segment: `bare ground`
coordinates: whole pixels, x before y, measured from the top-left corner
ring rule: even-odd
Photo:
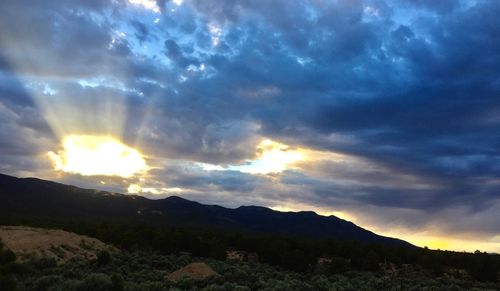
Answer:
[[[180,281],[182,278],[187,277],[191,279],[198,280],[202,280],[207,279],[212,277],[216,277],[221,276],[214,271],[211,267],[206,264],[202,262],[196,262],[188,265],[182,268],[167,275],[167,278],[169,281],[176,282]]]
[[[97,251],[106,250],[112,252],[117,250],[117,249],[97,239],[61,230],[53,229],[47,229],[19,226],[0,226],[0,237],[4,244],[8,248],[16,254],[20,262],[35,257],[50,257],[55,259],[58,263],[62,263],[74,258],[90,259],[95,259]]]

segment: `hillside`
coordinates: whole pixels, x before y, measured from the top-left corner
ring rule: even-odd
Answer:
[[[187,253],[165,254],[143,250],[125,250],[109,253],[106,260],[90,260],[77,257],[58,263],[49,257],[41,258],[33,257],[20,261],[15,261],[15,257],[0,243],[0,290],[72,290],[76,291],[89,290],[128,290],[166,290],[221,290],[297,290],[312,291],[343,290],[497,290],[500,286],[494,282],[481,282],[474,280],[465,273],[458,273],[450,269],[445,273],[438,275],[417,265],[405,265],[381,264],[380,270],[358,270],[351,266],[341,270],[334,262],[311,265],[307,271],[299,273],[257,262],[243,262],[195,257]],[[58,241],[61,237],[60,230],[31,229],[32,233],[45,233],[44,237],[37,235],[33,242],[43,243],[47,238]],[[64,232],[64,237],[78,235]],[[386,266],[391,266],[390,272]]]
[[[64,263],[74,258],[78,258],[92,260],[97,258],[97,253],[101,251],[116,251],[114,247],[108,245],[97,239],[61,230],[53,229],[47,229],[19,226],[0,226],[0,239],[6,247],[15,253],[19,261],[27,261],[33,258],[52,258],[58,263]]]
[[[174,196],[159,200],[153,200],[138,196],[126,195],[86,189],[33,178],[18,178],[0,174],[0,222],[18,221],[28,217],[46,219],[54,221],[94,221],[99,220],[104,221],[146,223],[153,225],[177,226],[226,230],[232,230],[255,233],[263,233],[321,239],[352,240],[367,243],[375,243],[411,246],[406,241],[381,236],[360,227],[350,222],[334,216],[322,216],[312,212],[278,212],[265,207],[249,206],[242,206],[235,209],[226,208],[214,205],[206,205]]]
[[[500,256],[480,252],[468,253],[429,250],[415,247],[403,241],[379,236],[334,216],[326,217],[310,212],[278,212],[263,207],[247,206],[231,209],[213,205],[205,205],[177,197],[171,197],[160,200],[150,200],[143,197],[89,190],[31,178],[21,179],[0,174],[0,225],[23,225],[23,227],[0,227],[0,235],[4,240],[1,244],[18,254],[18,260],[6,250],[0,251],[0,290],[15,290],[1,287],[19,285],[22,290],[47,290],[48,286],[64,286],[63,290],[95,290],[88,286],[105,285],[114,290],[123,290],[112,284],[129,285],[125,290],[142,290],[151,284],[154,290],[191,289],[196,285],[199,290],[220,290],[212,288],[245,286],[252,290],[259,290],[267,286],[288,286],[288,290],[320,290],[318,286],[344,290],[366,290],[367,285],[379,289],[400,289],[419,285],[416,289],[427,288],[461,290],[497,286],[500,264]],[[186,265],[204,261],[219,275],[200,283],[184,281],[168,282],[166,276],[180,270],[190,272]],[[122,251],[116,253],[100,242],[115,246]],[[241,260],[230,259],[232,253],[244,254]],[[98,253],[87,253],[89,243]],[[54,228],[59,230],[34,229],[33,226]],[[38,259],[44,256],[50,259]]]

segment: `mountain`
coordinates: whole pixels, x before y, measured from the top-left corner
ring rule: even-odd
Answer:
[[[158,200],[152,200],[140,196],[120,194],[80,188],[35,178],[18,178],[0,174],[0,224],[16,221],[24,221],[26,217],[56,221],[111,221],[145,223],[157,225],[234,230],[248,232],[278,234],[313,238],[347,240],[352,240],[369,243],[378,243],[394,245],[412,245],[402,240],[381,236],[360,227],[351,222],[333,216],[322,216],[310,211],[296,212],[281,212],[258,206],[243,206],[233,209],[223,207],[215,205],[207,205],[174,196]]]

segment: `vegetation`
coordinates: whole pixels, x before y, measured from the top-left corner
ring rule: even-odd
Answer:
[[[59,226],[67,230],[92,236],[117,246],[124,251],[113,253],[100,251],[94,261],[72,260],[62,265],[57,265],[54,259],[36,258],[23,263],[16,263],[14,254],[2,246],[0,253],[0,290],[229,290],[402,290],[443,290],[499,289],[498,276],[500,256],[477,252],[473,254],[395,246],[363,244],[354,242],[315,240],[283,236],[248,234],[216,231],[158,227],[147,225],[128,225],[105,223],[71,223]],[[165,275],[195,261],[203,261],[210,265],[221,277],[200,281],[183,280],[177,283],[167,282]],[[228,249],[237,249],[258,253],[259,262],[246,263],[225,261],[225,256]],[[319,264],[318,258],[324,258]]]
[[[500,265],[500,255],[482,253],[478,251],[472,253],[432,250],[422,248],[376,244],[368,244],[352,241],[318,240],[295,237],[264,234],[249,234],[240,232],[157,227],[146,225],[128,225],[103,223],[99,224],[78,223],[65,225],[67,230],[92,236],[127,250],[150,250],[168,254],[183,252],[187,252],[199,257],[208,257],[221,260],[225,259],[227,250],[235,249],[258,253],[259,261],[270,265],[297,272],[306,272],[316,265],[319,257],[332,259],[331,268],[340,273],[350,270],[365,271],[379,271],[381,264],[391,263],[397,266],[408,265],[416,265],[437,275],[442,275],[447,269],[464,270],[477,281],[486,281],[497,282]]]
[[[119,253],[100,252],[93,262],[73,260],[62,265],[49,258],[35,259],[21,264],[15,262],[15,255],[2,247],[0,253],[0,290],[68,290],[177,290],[181,289],[214,290],[364,290],[372,289],[393,290],[405,289],[454,290],[481,288],[500,290],[499,280],[500,255],[430,250],[402,244],[373,244],[354,241],[306,238],[297,236],[209,228],[168,225],[156,219],[127,219],[129,213],[119,207],[121,203],[99,203],[87,194],[83,195],[78,199],[53,199],[67,203],[94,205],[98,212],[69,211],[55,215],[51,211],[66,211],[67,207],[60,205],[50,211],[31,203],[33,209],[25,211],[15,205],[0,212],[0,225],[23,225],[61,229],[96,238],[124,250]],[[205,260],[221,277],[199,282],[185,280],[175,284],[166,282],[165,275],[191,262]],[[256,254],[259,263],[238,263],[225,261],[227,250],[241,250]],[[113,205],[116,216],[108,216],[102,205]],[[102,198],[127,200],[131,197],[109,196]],[[185,213],[192,213],[189,207]],[[85,248],[86,244],[82,242],[81,247]]]
[[[379,272],[382,265],[394,265],[397,269],[405,265],[420,268],[438,277],[453,269],[459,274],[464,273],[475,280],[485,282],[497,282],[500,263],[500,256],[482,253],[465,253],[445,251],[435,251],[414,247],[402,241],[376,236],[346,221],[324,218],[308,212],[287,215],[276,213],[269,209],[256,207],[245,207],[231,210],[215,206],[204,205],[177,197],[160,200],[150,200],[140,197],[98,192],[36,179],[21,179],[0,175],[0,196],[4,197],[0,206],[0,225],[26,225],[61,229],[94,237],[128,251],[133,252],[137,250],[152,251],[167,255],[188,252],[194,256],[224,260],[228,250],[242,250],[257,254],[261,263],[304,274],[310,272],[320,258],[328,259],[331,272],[344,273],[352,271]],[[104,253],[99,255],[99,266],[106,266],[114,260]],[[307,237],[307,233],[321,233],[329,228],[336,240],[316,235]]]
[[[375,236],[345,221],[328,221],[311,213],[302,213],[284,216],[264,208],[248,207],[231,210],[215,206],[209,206],[174,197],[169,199],[154,201],[139,197],[102,193],[35,179],[17,179],[0,175],[0,182],[5,186],[0,193],[7,197],[0,206],[0,225],[24,225],[62,229],[96,238],[120,248],[122,253],[100,252],[92,263],[73,260],[62,267],[50,258],[35,259],[22,264],[14,262],[15,256],[6,250],[0,251],[0,290],[9,290],[17,286],[21,289],[36,290],[62,289],[67,290],[123,290],[203,289],[210,290],[256,289],[303,290],[424,289],[464,289],[481,288],[500,289],[499,282],[500,255],[429,250],[412,246],[402,241]],[[207,281],[167,283],[164,275],[190,262],[195,258],[208,262],[221,276]],[[242,250],[251,255],[253,263],[241,264],[225,261],[227,250]],[[352,232],[350,236],[337,235],[335,240],[316,235],[304,237],[311,226],[316,226],[314,233],[320,233],[328,226],[334,235]],[[295,231],[295,225],[303,225],[302,232]],[[270,221],[274,221],[270,228],[253,226],[271,225]],[[83,241],[79,247],[86,249],[87,244]],[[289,231],[282,231],[285,224]]]
[[[312,290],[425,290],[467,290],[498,289],[499,285],[491,282],[480,282],[472,280],[467,276],[451,275],[447,273],[437,276],[432,272],[419,267],[401,268],[396,274],[382,271],[356,271],[348,268],[338,273],[335,265],[339,263],[317,265],[304,272],[295,272],[259,263],[230,262],[206,258],[196,258],[186,253],[165,255],[157,252],[136,250],[118,252],[111,254],[106,264],[102,264],[99,258],[93,261],[74,259],[61,265],[56,265],[54,261],[47,261],[36,259],[22,263],[16,263],[11,259],[3,261],[0,267],[0,290],[160,290]],[[165,275],[194,261],[204,261],[222,276],[200,281],[184,279],[176,283],[167,281]]]

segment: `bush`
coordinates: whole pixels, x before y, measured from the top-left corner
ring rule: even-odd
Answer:
[[[112,288],[113,290],[118,291],[124,290],[124,280],[122,276],[118,274],[112,274],[111,276],[112,286],[113,284]]]
[[[12,262],[2,266],[0,269],[0,273],[12,275],[26,275],[31,273],[34,272],[34,268],[27,264],[22,264],[14,262]]]
[[[93,273],[83,280],[78,288],[79,291],[102,291],[113,290],[113,283],[110,277],[104,274],[98,273]]]
[[[493,261],[493,257],[487,253],[483,253],[476,251],[473,258],[471,263],[469,264],[468,273],[475,279],[479,281],[486,281],[495,282],[498,280],[498,276],[499,266]]]
[[[329,272],[335,274],[341,274],[347,272],[349,269],[349,264],[345,259],[341,258],[332,258],[330,263],[327,264]]]
[[[105,250],[102,250],[97,253],[97,265],[99,266],[103,266],[109,264],[111,261],[111,256],[109,252]]]
[[[12,262],[16,261],[16,257],[15,253],[10,250],[6,249],[2,249],[4,250],[0,250],[0,264],[6,264]]]
[[[43,276],[37,279],[34,283],[34,289],[37,290],[48,290],[51,286],[55,286],[61,283],[62,279],[63,278],[57,275],[46,275],[48,276]]]
[[[149,291],[160,291],[165,290],[165,285],[160,282],[146,282],[141,284],[140,283],[139,288],[140,290]]]
[[[33,259],[31,262],[36,269],[45,269],[50,268],[58,266],[57,265],[56,259],[52,257],[41,257],[43,258]]]
[[[16,281],[10,276],[0,276],[0,290],[5,291],[17,290],[16,289]]]

